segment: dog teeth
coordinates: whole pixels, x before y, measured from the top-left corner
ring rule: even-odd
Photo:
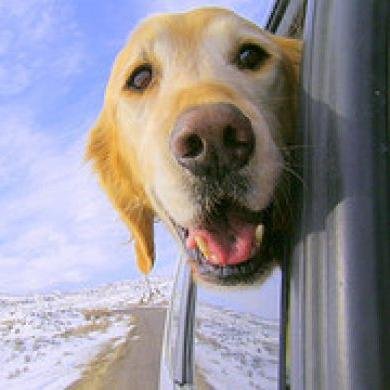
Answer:
[[[251,258],[254,257],[262,241],[264,233],[264,226],[262,225],[258,225],[255,232],[255,241],[253,246],[249,257]]]
[[[256,247],[259,247],[262,241],[262,240],[264,233],[264,225],[258,225],[255,232],[255,241]]]
[[[198,236],[194,238],[199,250],[206,259],[214,260],[215,259],[215,255],[211,252],[206,241],[201,237]]]

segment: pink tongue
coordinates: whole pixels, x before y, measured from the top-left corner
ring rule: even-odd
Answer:
[[[247,223],[240,221],[234,221],[233,228],[227,228],[223,231],[215,232],[200,228],[194,229],[190,229],[188,237],[186,241],[186,245],[188,249],[194,249],[198,247],[194,238],[199,237],[206,242],[209,252],[212,253],[207,260],[213,264],[222,266],[239,264],[246,261],[249,257],[255,242],[255,235],[256,225]]]

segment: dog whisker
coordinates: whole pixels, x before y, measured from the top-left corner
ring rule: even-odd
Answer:
[[[289,150],[287,151],[299,149],[313,148],[313,145],[284,145],[279,147],[279,150]]]
[[[275,198],[275,206],[276,204],[275,210],[277,214],[276,220],[285,220],[290,221],[293,216],[294,212],[292,205],[292,198],[290,178],[286,175],[282,175],[278,187]],[[288,215],[286,218],[286,211]]]
[[[302,184],[304,188],[307,188],[307,185],[303,179],[301,175],[300,175],[293,169],[285,164],[283,166],[283,170],[291,175],[295,178]]]

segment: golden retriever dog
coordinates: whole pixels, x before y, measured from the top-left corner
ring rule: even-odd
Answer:
[[[100,182],[134,238],[137,262],[141,272],[148,273],[154,264],[153,226],[155,218],[163,220],[188,254],[195,276],[202,280],[223,285],[250,281],[268,273],[278,259],[279,237],[287,231],[289,223],[288,180],[284,180],[289,169],[285,152],[293,139],[301,45],[299,41],[272,35],[231,11],[218,8],[202,8],[185,13],[154,16],[142,23],[132,34],[127,44],[116,58],[106,91],[103,108],[89,139],[87,154],[99,176]]]

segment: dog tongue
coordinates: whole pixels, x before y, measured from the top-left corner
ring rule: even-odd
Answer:
[[[221,266],[240,264],[248,259],[255,244],[255,237],[256,225],[251,223],[240,221],[229,221],[229,226],[222,227],[218,230],[209,230],[202,228],[189,229],[189,234],[186,241],[186,245],[188,249],[194,249],[198,247],[202,252],[205,258],[211,263]]]

